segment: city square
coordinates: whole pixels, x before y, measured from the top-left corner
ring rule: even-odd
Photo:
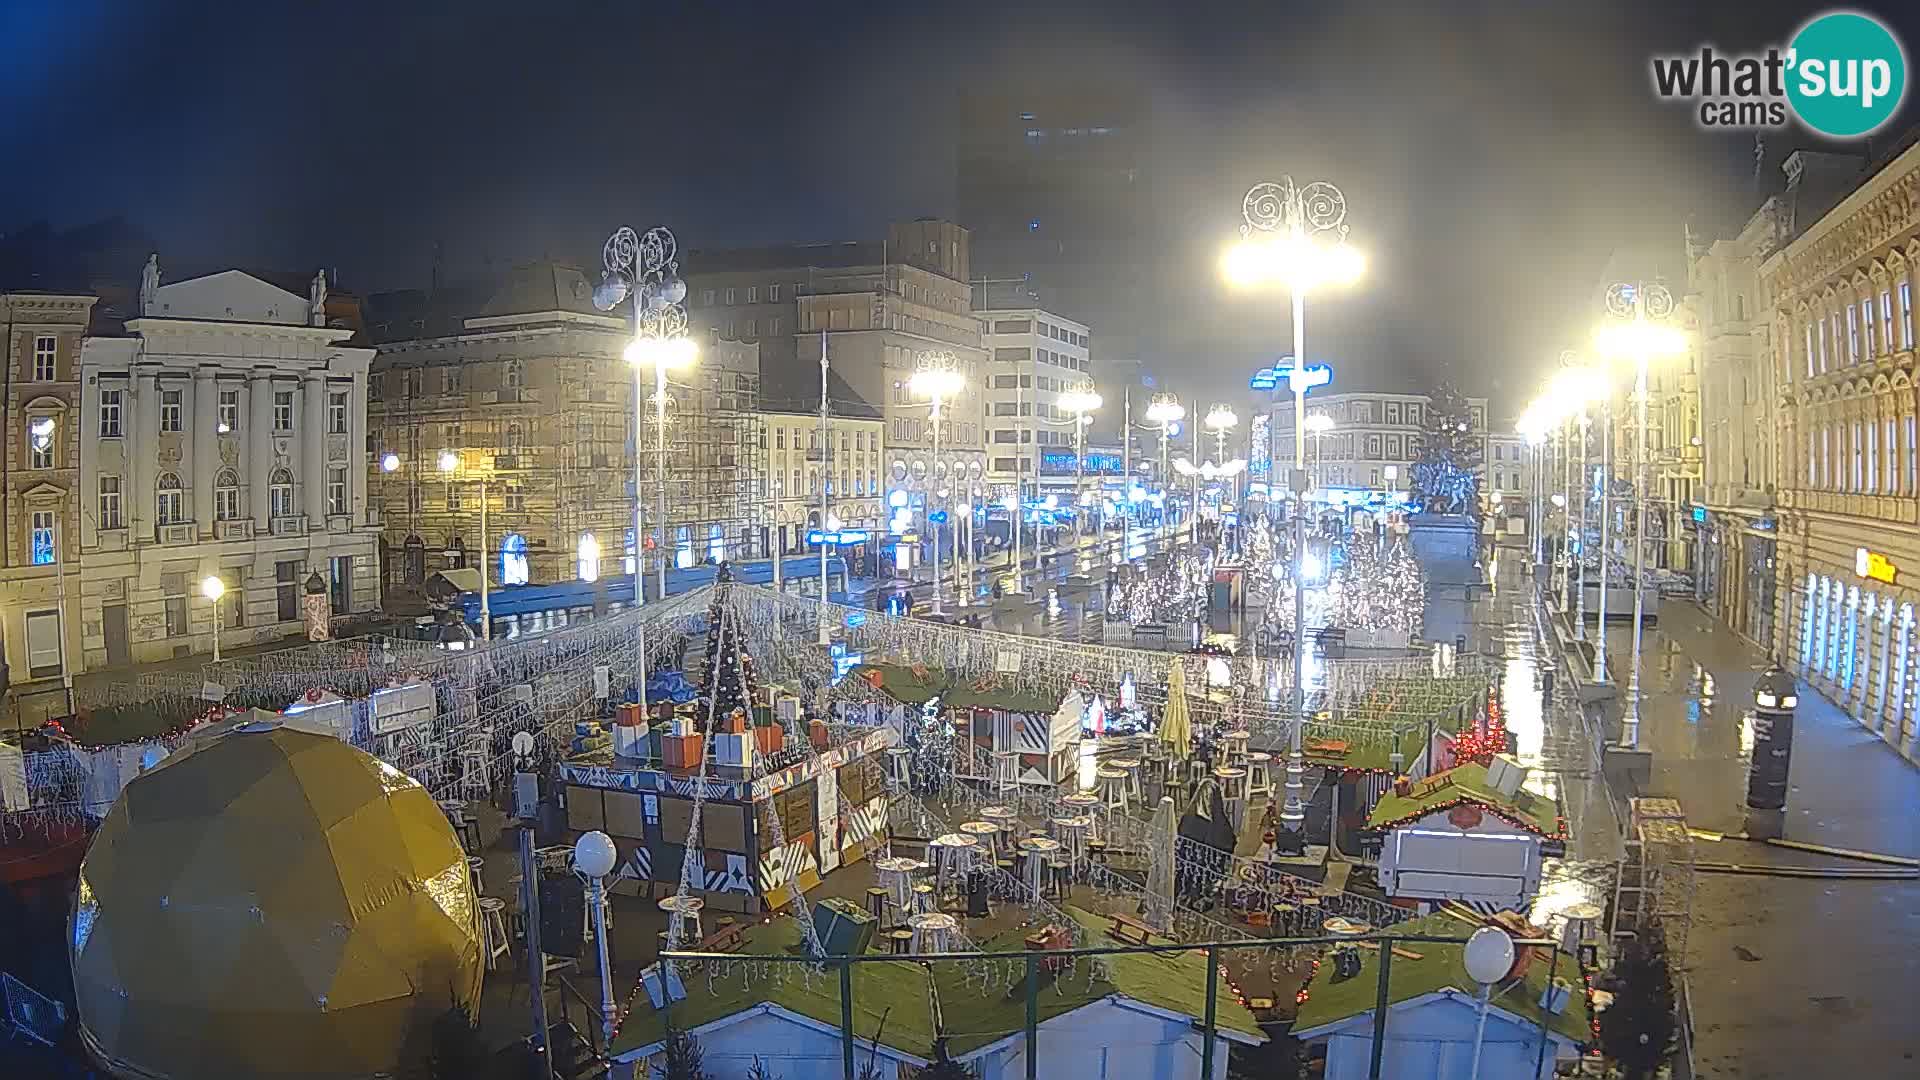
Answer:
[[[1725,5],[1664,24],[1628,11],[1375,4],[1348,12],[900,13],[852,30],[813,12],[431,10],[212,30],[142,14],[139,31],[23,7],[17,24],[69,69],[125,69],[74,101],[110,100],[124,78],[170,109],[131,124],[153,182],[79,165],[101,152],[48,117],[24,117],[15,146],[59,146],[86,182],[33,181],[0,222],[8,439],[0,497],[0,1073],[7,1076],[749,1080],[1499,1080],[1920,1075],[1907,997],[1920,974],[1920,593],[1920,447],[1913,295],[1920,250],[1920,131],[1906,102],[1903,14]],[[208,64],[261,94],[214,93],[177,59],[242,42]],[[647,118],[622,135],[606,122],[624,98]],[[25,95],[48,96],[51,76],[19,64]]]

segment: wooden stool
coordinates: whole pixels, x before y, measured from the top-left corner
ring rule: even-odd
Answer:
[[[925,913],[934,911],[937,907],[934,886],[927,883],[920,883],[912,886],[912,900],[911,913],[916,914]]]
[[[1140,776],[1141,768],[1141,761],[1133,758],[1117,758],[1108,760],[1105,766],[1121,770],[1126,773],[1127,778],[1126,782],[1129,796],[1133,801],[1144,801],[1144,793]]]
[[[1130,812],[1131,796],[1128,771],[1110,766],[1101,766],[1096,773],[1100,788],[1100,798],[1105,808],[1111,811]]]
[[[483,934],[483,947],[486,951],[486,966],[490,971],[497,968],[499,958],[510,953],[511,943],[505,924],[505,901],[494,897],[481,897],[479,901]]]
[[[1092,865],[1105,868],[1107,864],[1108,854],[1108,843],[1103,840],[1094,839],[1088,841],[1086,846],[1089,860]]]
[[[889,931],[886,936],[891,948],[891,953],[895,955],[905,955],[911,952],[912,943],[914,935],[913,930],[901,928]]]
[[[866,892],[868,913],[881,925],[885,925],[886,915],[890,893],[888,888],[879,886],[869,888]]]
[[[1263,795],[1271,799],[1275,793],[1271,769],[1272,755],[1266,752],[1254,752],[1249,755],[1249,776],[1247,788],[1249,798]]]
[[[468,866],[470,879],[476,896],[484,894],[483,877],[484,859],[478,855],[468,856],[466,861]]]

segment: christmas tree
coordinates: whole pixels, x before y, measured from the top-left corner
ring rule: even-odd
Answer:
[[[1443,384],[1430,400],[1423,425],[1422,449],[1412,469],[1412,491],[1427,513],[1467,515],[1477,521],[1481,515],[1477,474],[1483,460],[1484,434],[1466,400],[1451,386]]]
[[[757,684],[753,659],[744,649],[739,624],[728,604],[732,575],[723,563],[716,579],[714,597],[708,612],[708,626],[700,691],[701,698],[712,702],[712,716],[725,717],[737,709],[749,714]]]
[[[1485,717],[1456,738],[1452,748],[1455,764],[1464,764],[1471,761],[1487,765],[1496,754],[1506,753],[1510,745],[1498,689],[1489,688]]]
[[[1656,1074],[1673,1052],[1676,1032],[1675,994],[1663,940],[1656,928],[1650,935],[1627,942],[1612,972],[1613,1002],[1598,1018],[1601,1048],[1629,1080],[1646,1080]]]

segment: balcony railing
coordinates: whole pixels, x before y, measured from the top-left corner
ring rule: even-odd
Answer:
[[[157,543],[163,546],[176,546],[194,544],[198,539],[197,530],[193,522],[170,522],[155,525],[155,538]]]
[[[222,541],[248,539],[252,537],[254,523],[251,518],[240,518],[235,519],[215,521],[215,538]]]
[[[270,535],[297,535],[306,533],[308,529],[306,514],[281,517],[270,518]]]

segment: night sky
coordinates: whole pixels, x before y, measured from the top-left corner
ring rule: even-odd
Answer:
[[[1246,298],[1221,287],[1216,258],[1235,234],[1245,187],[1285,173],[1342,185],[1371,274],[1356,291],[1309,305],[1310,354],[1337,364],[1344,388],[1419,389],[1448,377],[1510,415],[1561,348],[1585,340],[1604,262],[1618,245],[1678,244],[1684,223],[1708,232],[1743,219],[1755,204],[1752,133],[1705,134],[1684,105],[1656,103],[1646,74],[1649,54],[1782,43],[1820,5],[1724,4],[962,4],[548,3],[143,4],[18,0],[0,6],[0,231],[48,218],[57,228],[122,213],[155,236],[170,278],[229,266],[338,269],[341,286],[360,292],[426,285],[438,244],[449,280],[545,255],[590,266],[614,225],[669,223],[687,248],[880,237],[887,220],[954,213],[954,116],[967,87],[1008,91],[1055,82],[1134,86],[1150,98],[1155,220],[1145,231],[1163,331],[1148,366],[1191,373],[1186,389],[1219,397],[1289,346],[1284,297]],[[1764,184],[1777,184],[1779,158],[1809,138],[1770,132]],[[1907,42],[1920,41],[1912,15],[1893,17]]]

